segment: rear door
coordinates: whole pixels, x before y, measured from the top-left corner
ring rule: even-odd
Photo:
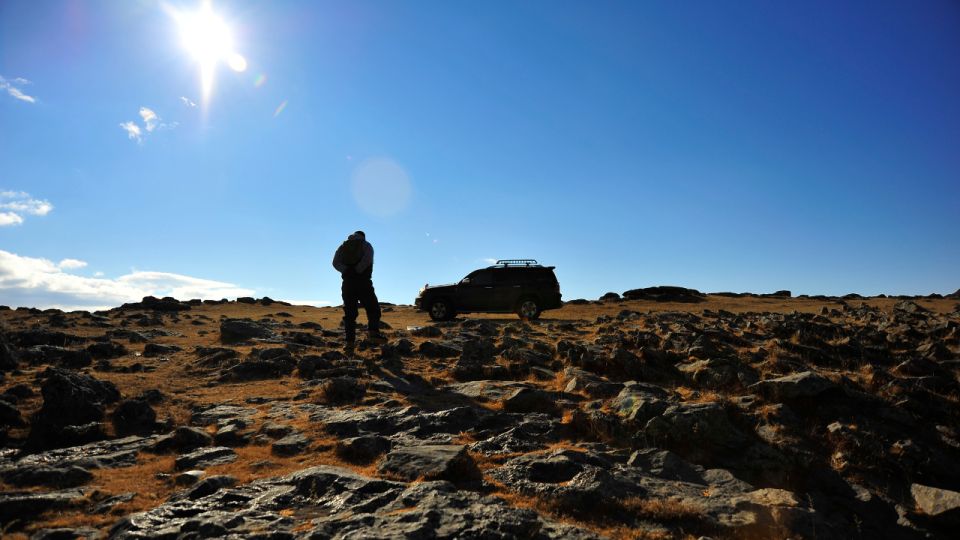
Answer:
[[[507,268],[494,271],[494,291],[492,300],[493,308],[499,311],[512,311],[517,304],[523,290],[524,273],[529,271],[523,269],[515,268]]]

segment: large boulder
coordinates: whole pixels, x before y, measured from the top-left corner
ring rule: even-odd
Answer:
[[[706,295],[694,289],[672,286],[658,286],[654,287],[627,290],[623,294],[623,298],[630,300],[650,300],[660,302],[698,303],[706,300]]]
[[[409,481],[420,479],[433,480],[442,479],[452,481],[470,480],[478,478],[479,474],[473,461],[467,452],[465,446],[459,445],[425,445],[395,449],[388,453],[378,467],[378,471],[386,475]]]
[[[0,373],[15,369],[18,365],[18,357],[17,350],[9,341],[4,331],[0,327]]]
[[[119,403],[112,414],[113,425],[118,436],[124,436],[134,434],[145,434],[153,432],[159,427],[156,421],[156,413],[147,401],[136,399],[129,399]]]
[[[45,378],[41,386],[43,405],[33,418],[31,431],[28,442],[30,448],[48,448],[66,445],[62,438],[67,427],[88,425],[103,420],[106,405],[118,401],[121,395],[113,383],[96,379],[91,376],[60,368],[49,368],[44,373]]]
[[[830,380],[811,371],[805,371],[782,377],[760,381],[750,386],[751,389],[770,400],[780,402],[798,400],[807,400],[816,398],[839,391],[839,387]]]
[[[124,303],[118,310],[134,310],[138,309],[165,312],[174,312],[190,310],[192,306],[188,303],[179,301],[177,299],[170,297],[157,298],[153,296],[145,296],[141,302],[133,303]]]
[[[276,337],[274,333],[271,329],[264,325],[248,319],[229,319],[223,319],[220,323],[220,329],[221,341],[224,343],[232,343],[244,341],[256,338],[267,339]]]

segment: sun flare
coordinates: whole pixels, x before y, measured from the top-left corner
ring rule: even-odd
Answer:
[[[208,101],[213,88],[215,69],[222,62],[235,71],[240,72],[247,70],[247,61],[243,56],[235,51],[232,31],[225,21],[213,11],[210,0],[206,0],[196,12],[183,12],[172,8],[168,9],[178,26],[182,46],[199,65],[200,69],[201,86],[204,104]]]

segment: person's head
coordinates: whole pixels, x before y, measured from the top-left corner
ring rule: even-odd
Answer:
[[[351,236],[353,238],[357,238],[363,240],[365,240],[365,234],[363,231],[359,230],[354,232]]]

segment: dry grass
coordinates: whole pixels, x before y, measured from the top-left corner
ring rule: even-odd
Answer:
[[[342,313],[336,308],[228,303],[198,306],[174,318],[164,314],[164,328],[182,335],[156,338],[154,343],[176,345],[184,350],[162,358],[142,357],[145,344],[124,343],[131,354],[111,361],[117,367],[139,363],[152,371],[136,373],[94,372],[95,377],[116,383],[125,399],[155,388],[164,393],[167,399],[155,406],[159,421],[170,419],[174,425],[188,425],[193,408],[201,405],[232,404],[258,408],[252,430],[264,421],[270,405],[247,405],[248,396],[266,397],[288,402],[304,389],[297,377],[229,384],[217,382],[212,374],[197,373],[195,346],[219,347],[219,321],[222,317],[259,319],[269,317],[277,321],[288,320],[295,326],[305,322],[320,323],[325,329],[337,328]],[[704,310],[736,312],[818,313],[823,306],[839,307],[830,301],[802,299],[731,298],[708,296],[705,302],[692,304],[633,301],[568,306],[544,313],[542,320],[526,322],[536,334],[551,323],[568,321],[591,322],[601,315],[614,316],[625,308],[643,314],[673,311],[701,314]],[[209,468],[208,474],[230,474],[242,482],[281,475],[315,465],[340,466],[364,475],[378,476],[375,464],[353,464],[336,456],[336,438],[325,433],[322,426],[303,416],[283,421],[312,439],[311,448],[299,456],[285,457],[272,455],[269,445],[253,445],[237,449],[237,462]],[[90,485],[100,498],[133,491],[138,494],[132,501],[116,506],[116,513],[125,514],[153,508],[177,489],[165,475],[173,474],[173,457],[143,453],[134,467],[97,471]],[[566,515],[548,503],[519,495],[499,485],[493,493],[513,506],[531,508],[562,522],[578,525],[613,538],[669,538],[667,533],[637,531],[600,515],[597,519]],[[4,534],[2,538],[25,538],[38,528],[88,526],[104,530],[118,518],[113,514],[93,515],[83,511],[69,509],[48,514],[30,524],[25,531]],[[695,519],[695,510],[677,501],[630,500],[622,502],[622,510],[655,522],[677,523]],[[403,371],[438,385],[455,382],[451,376],[452,359],[440,360],[415,357],[403,358]],[[393,329],[387,335],[396,335],[408,326],[431,325],[427,315],[399,305],[382,317]],[[11,310],[0,312],[0,324],[11,330],[46,324],[47,316]],[[428,410],[463,405],[447,392],[429,396],[392,396]],[[722,402],[727,398],[722,393],[679,387],[677,391],[685,401]],[[24,383],[36,388],[35,378],[46,366],[24,366],[22,372],[8,375],[3,387]],[[472,455],[480,472],[497,467],[517,455],[490,456]],[[543,381],[531,376],[528,381],[547,391],[563,391],[568,382],[561,372],[553,380]],[[952,313],[956,300],[920,300],[915,301],[932,312]],[[866,388],[874,388],[874,372],[865,364],[850,376]],[[102,336],[107,329],[79,326],[55,329],[89,338]],[[17,407],[26,418],[42,406],[40,394],[20,401]],[[868,299],[863,302],[889,312],[898,299]],[[494,320],[506,325],[518,321],[511,316],[476,314],[468,318]],[[560,449],[583,451],[572,439],[551,444],[544,452]],[[650,330],[656,325],[644,315],[628,324]],[[357,351],[355,357],[375,361],[379,353],[375,350]],[[253,345],[232,346],[243,358],[250,353]],[[460,445],[475,442],[468,432],[455,439]],[[589,331],[572,338],[590,342],[596,335]],[[501,409],[501,402],[481,404],[492,411]],[[133,312],[113,313],[115,324]],[[573,411],[563,413],[562,423],[571,424]],[[67,314],[68,321],[85,322],[78,314]],[[778,360],[776,347],[767,361],[773,366]],[[23,438],[26,430],[12,430],[9,435]],[[417,346],[428,339],[407,336]],[[126,328],[142,331],[135,323]],[[847,303],[858,307],[859,299]],[[204,325],[191,324],[200,319]]]

